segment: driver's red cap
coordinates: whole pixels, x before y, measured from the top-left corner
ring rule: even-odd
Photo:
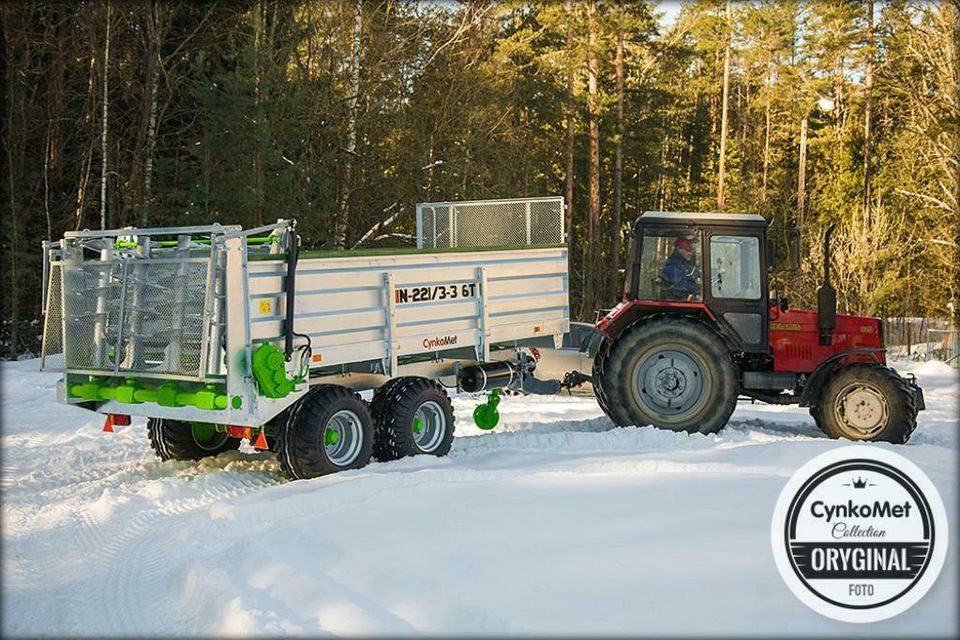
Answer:
[[[675,247],[692,253],[694,250],[694,244],[692,239],[688,237],[680,236],[675,241],[674,245]]]

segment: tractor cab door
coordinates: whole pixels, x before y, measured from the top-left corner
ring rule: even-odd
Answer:
[[[763,353],[768,351],[767,286],[763,231],[717,228],[706,231],[704,252],[705,294],[707,305],[730,333],[739,341],[744,352]]]

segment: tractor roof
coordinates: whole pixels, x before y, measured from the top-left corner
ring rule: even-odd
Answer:
[[[767,221],[760,215],[756,214],[701,212],[679,212],[645,211],[637,221],[638,224],[650,222],[700,224],[738,224],[767,226]]]

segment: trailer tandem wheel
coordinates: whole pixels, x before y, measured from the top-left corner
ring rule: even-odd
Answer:
[[[238,448],[240,440],[229,437],[225,432],[217,431],[213,424],[156,418],[150,418],[146,424],[151,447],[160,460],[199,460],[205,457],[214,456],[224,451]]]
[[[393,460],[407,456],[424,454],[443,456],[449,452],[454,436],[454,419],[451,401],[441,386],[429,379],[418,377],[405,377],[393,380],[382,387],[383,391],[376,395],[372,404],[375,429],[374,457],[382,461]]]
[[[383,411],[385,406],[389,405],[392,392],[397,385],[405,382],[407,378],[401,377],[389,379],[383,384],[375,389],[372,397],[369,403],[369,408],[374,425],[375,434],[376,436],[376,429],[377,415]],[[374,457],[376,457],[377,448],[375,437],[374,444]]]
[[[317,477],[344,470],[364,467],[370,460],[373,443],[373,430],[371,418],[366,404],[358,394],[346,388],[335,385],[318,385],[293,406],[286,422],[279,431],[276,441],[277,454],[282,472],[293,479],[304,479]]]

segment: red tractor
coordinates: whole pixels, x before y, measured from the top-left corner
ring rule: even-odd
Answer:
[[[776,301],[769,291],[768,274],[774,271],[778,253],[787,255],[795,265],[799,242],[795,230],[782,236],[786,242],[768,240],[768,222],[760,215],[647,212],[636,221],[631,239],[624,297],[596,326],[605,337],[594,362],[592,378],[597,399],[607,415],[618,425],[650,425],[679,431],[712,433],[726,425],[741,395],[769,403],[806,406],[819,426],[829,437],[906,443],[916,426],[917,413],[924,408],[923,395],[913,376],[903,377],[887,365],[880,319],[836,314],[836,294],[829,281],[830,228],[824,238],[824,282],[818,293],[818,311],[789,310],[786,297]]]

